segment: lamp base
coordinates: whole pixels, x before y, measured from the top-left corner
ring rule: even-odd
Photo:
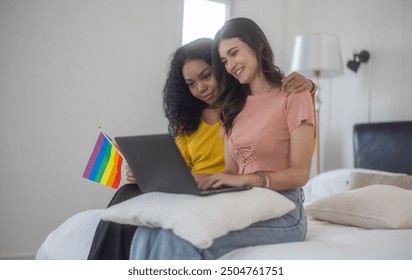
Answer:
[[[321,71],[318,70],[314,71],[315,80],[318,90],[316,93],[315,98],[315,117],[316,145],[316,170],[315,168],[316,175],[320,174],[320,112],[321,100],[319,96],[320,87],[319,83],[320,77],[320,72]]]

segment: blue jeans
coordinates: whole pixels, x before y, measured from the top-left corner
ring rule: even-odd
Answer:
[[[222,237],[215,239],[213,244],[209,247],[205,249],[199,249],[183,239],[177,236],[170,230],[158,228],[139,227],[134,234],[131,246],[130,255],[130,259],[150,260],[151,259],[164,260],[168,259],[173,260],[185,260],[216,259],[236,249],[250,246],[265,245],[278,243],[302,241],[305,239],[307,223],[302,202],[302,189],[298,189],[279,192],[287,197],[296,204],[296,209],[281,217],[255,223],[244,229],[230,232]]]

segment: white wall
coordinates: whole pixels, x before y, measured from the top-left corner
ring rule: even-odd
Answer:
[[[0,0],[0,253],[0,258],[33,257],[48,233],[70,216],[82,210],[105,207],[113,194],[113,190],[85,180],[81,176],[97,136],[97,126],[101,125],[111,136],[166,131],[167,123],[163,116],[160,93],[164,82],[169,56],[180,43],[181,0],[72,0]],[[331,80],[321,79],[323,104],[322,115],[322,170],[353,166],[352,143],[352,125],[362,121],[412,120],[412,94],[407,84],[412,74],[412,0],[234,0],[234,16],[247,16],[253,18],[267,34],[274,48],[277,63],[287,72],[290,65],[295,34],[314,32],[332,32],[340,36],[344,64],[352,57],[352,50],[368,49],[372,59],[355,74],[346,68],[344,75]]]
[[[180,0],[167,1],[159,0],[143,1],[121,0],[77,0],[73,1],[59,0],[0,0],[0,132],[0,258],[33,256],[48,233],[73,214],[82,210],[105,207],[114,193],[113,190],[81,178],[98,135],[97,125],[102,125],[106,132],[111,136],[167,131],[167,123],[162,111],[161,94],[170,54],[180,45],[181,7]]]
[[[353,167],[353,155],[352,130],[355,123],[403,120],[412,120],[412,96],[409,81],[412,76],[412,0],[348,0],[344,1],[334,0],[241,0],[236,2],[236,14],[253,18],[261,26],[268,36],[274,49],[276,62],[286,73],[290,67],[295,36],[299,34],[322,32],[337,34],[340,38],[344,67],[344,75],[329,80],[321,79],[321,96],[323,103],[321,110],[321,170],[325,171],[343,167]],[[358,72],[354,73],[346,67],[346,62],[353,57],[353,51],[368,50],[372,56],[367,64],[362,64]],[[265,7],[264,12],[256,7]]]

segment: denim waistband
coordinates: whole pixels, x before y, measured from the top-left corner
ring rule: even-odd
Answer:
[[[303,204],[304,200],[304,192],[302,188],[301,187],[293,189],[289,190],[279,191],[277,192],[285,196],[291,200],[296,203]]]

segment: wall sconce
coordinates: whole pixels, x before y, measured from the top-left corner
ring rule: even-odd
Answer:
[[[359,53],[354,52],[354,59],[347,62],[347,66],[348,68],[356,73],[358,70],[361,63],[365,63],[369,60],[370,56],[370,54],[368,51],[364,50],[363,50]]]

